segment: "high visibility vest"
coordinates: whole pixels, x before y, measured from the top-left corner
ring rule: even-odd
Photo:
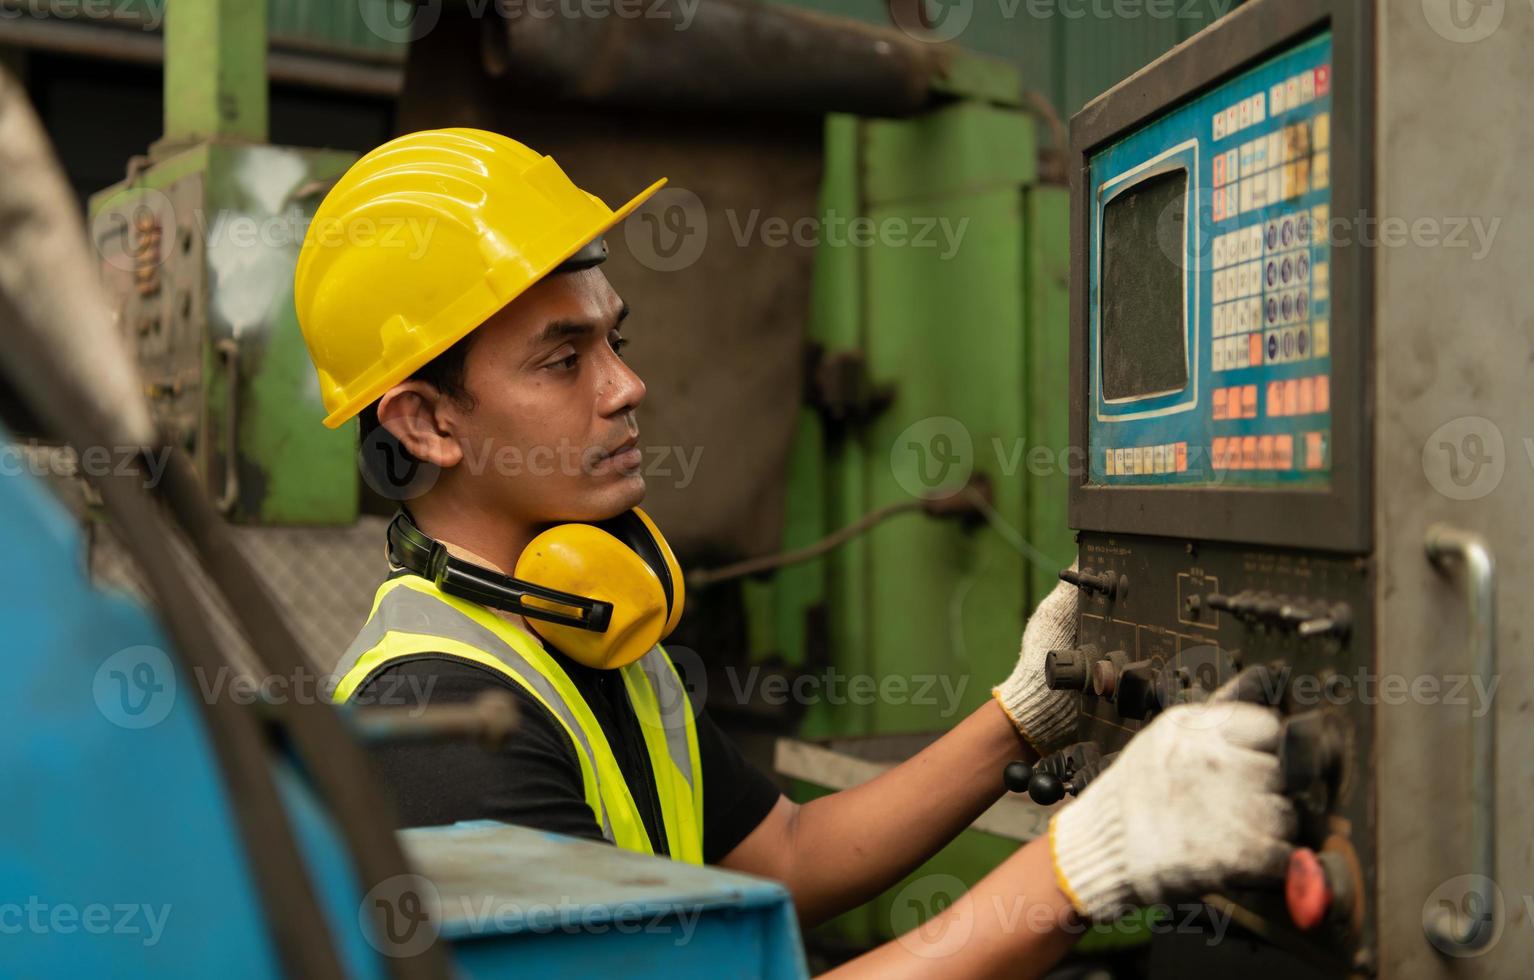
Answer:
[[[340,680],[331,698],[339,704],[348,700],[366,680],[387,666],[425,654],[446,655],[479,664],[513,681],[551,712],[569,736],[580,765],[585,798],[605,838],[621,848],[651,854],[654,850],[632,793],[603,730],[585,700],[561,666],[534,637],[484,607],[447,595],[423,577],[407,574],[385,581],[378,590],[368,620],[335,669]],[[647,748],[671,858],[685,862],[702,864],[702,776],[695,720],[688,694],[669,656],[660,645],[620,672]]]

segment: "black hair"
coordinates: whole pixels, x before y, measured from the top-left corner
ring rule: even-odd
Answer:
[[[418,369],[406,379],[424,381],[465,408],[472,409],[477,402],[465,386],[467,358],[474,334],[473,330],[438,356]],[[359,440],[363,446],[381,425],[378,414],[379,401],[375,401],[359,414]],[[401,443],[399,449],[406,463],[419,463]]]

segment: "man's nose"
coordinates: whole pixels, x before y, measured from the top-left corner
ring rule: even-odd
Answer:
[[[626,362],[614,354],[610,358],[610,369],[603,382],[599,406],[602,416],[613,416],[633,411],[643,402],[647,389],[643,381]]]

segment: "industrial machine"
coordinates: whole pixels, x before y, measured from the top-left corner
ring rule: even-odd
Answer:
[[[780,884],[489,821],[397,832],[389,800],[374,779],[362,743],[374,739],[505,737],[515,720],[475,705],[424,710],[338,709],[210,499],[167,401],[142,398],[146,383],[100,289],[71,196],[20,87],[0,69],[0,143],[8,179],[0,188],[0,322],[9,341],[0,356],[0,525],[19,556],[0,572],[0,601],[11,637],[6,664],[23,693],[0,727],[0,759],[12,802],[0,817],[0,918],[6,975],[337,977],[679,976],[797,978],[807,974],[790,897]],[[151,609],[95,581],[82,558],[82,527],[109,526],[154,605]],[[61,501],[78,480],[44,480],[11,433],[20,424],[41,435],[89,479],[89,491]]]
[[[1151,973],[1159,976],[1506,977],[1526,975],[1534,944],[1522,895],[1534,877],[1527,822],[1534,792],[1528,773],[1530,679],[1514,667],[1534,621],[1517,591],[1531,579],[1530,467],[1512,443],[1534,423],[1527,385],[1534,284],[1525,268],[1534,230],[1513,218],[1530,207],[1529,183],[1514,163],[1534,153],[1534,131],[1516,122],[1507,87],[1534,44],[1534,16],[1510,6],[1419,4],[1341,0],[1256,0],[1088,105],[1072,120],[1071,442],[1085,453],[1068,498],[1080,558],[1060,576],[1082,590],[1079,646],[1051,655],[1051,684],[1083,693],[1082,742],[1024,775],[1037,803],[1081,789],[1148,718],[1243,671],[1243,694],[1284,711],[1283,778],[1300,815],[1300,842],[1284,888],[1210,897],[1244,927],[1225,943],[1171,931],[1152,942]]]

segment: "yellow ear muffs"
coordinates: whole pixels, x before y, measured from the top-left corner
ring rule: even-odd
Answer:
[[[612,534],[631,548],[646,561],[659,578],[666,596],[668,613],[661,637],[665,639],[677,626],[685,605],[685,590],[684,579],[678,562],[669,544],[653,521],[642,509],[636,507],[615,518],[595,525]]]
[[[532,618],[525,620],[534,632],[571,658],[593,668],[616,669],[634,662],[659,643],[666,632],[671,612],[660,576],[632,545],[598,526],[574,523],[555,526],[535,537],[525,549],[514,572],[517,578],[558,590],[611,603],[613,610],[606,630],[600,633]],[[522,601],[529,607],[564,611],[557,603],[529,596]],[[673,576],[673,582],[680,582],[680,574]]]

